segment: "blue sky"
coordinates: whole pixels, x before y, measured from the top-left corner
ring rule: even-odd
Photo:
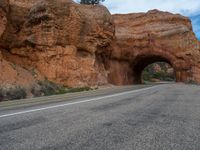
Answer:
[[[149,10],[154,9],[158,9],[164,11],[168,11],[174,13],[179,13],[185,16],[187,16],[191,18],[193,26],[193,30],[195,31],[197,37],[200,39],[200,0],[105,0],[105,2],[103,2],[103,5],[107,6],[107,7],[110,11],[112,14],[119,13],[123,13],[142,12],[146,12]]]

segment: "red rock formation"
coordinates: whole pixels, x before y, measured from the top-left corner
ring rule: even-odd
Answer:
[[[148,65],[155,62],[160,61],[164,61],[172,65],[176,72],[177,81],[185,81],[192,80],[200,82],[200,49],[199,42],[195,36],[192,30],[191,21],[187,18],[180,15],[175,15],[167,12],[163,12],[156,10],[154,10],[147,13],[141,13],[121,15],[113,15],[114,19],[116,34],[116,39],[113,43],[110,49],[111,57],[112,58],[108,65],[111,69],[110,70],[110,81],[115,84],[126,84],[141,83],[141,73],[144,68]]]
[[[155,72],[160,72],[162,70],[160,65],[156,64],[152,67],[155,67],[153,68]]]
[[[5,60],[5,59],[2,54],[3,50],[3,45],[1,42],[0,47],[0,88],[8,89],[11,88],[19,86],[19,85],[27,89],[29,89],[36,84],[34,77],[31,74],[31,73],[19,66]],[[1,38],[6,29],[8,20],[7,20],[9,9],[9,4],[8,0],[1,0],[0,3],[0,38]]]
[[[30,1],[19,0],[15,1],[11,1],[10,4],[11,9],[9,15],[7,29],[0,41],[0,43],[7,51],[3,52],[4,57],[9,61],[15,64],[22,66],[28,70],[33,69],[37,70],[49,80],[69,86],[73,87],[76,86],[94,86],[108,83],[107,82],[107,73],[102,62],[102,58],[101,56],[111,42],[114,35],[114,28],[112,24],[112,17],[107,9],[102,6],[89,6],[76,4],[70,0],[44,0],[40,1],[38,0]]]
[[[98,5],[80,5],[75,3],[71,0],[9,0],[0,0],[0,71],[1,75],[0,82],[1,86],[9,85],[14,86],[17,84],[24,86],[30,83],[32,87],[38,80],[46,78],[51,81],[73,87],[102,85],[109,82],[115,84],[128,84],[139,83],[141,79],[141,73],[145,66],[156,61],[165,61],[171,64],[175,70],[178,81],[194,80],[200,82],[200,45],[193,32],[190,20],[185,17],[155,10],[147,13],[143,13],[112,16],[104,6]]]
[[[4,59],[6,58],[2,55],[3,50],[4,52],[3,48],[5,48],[3,44],[0,44],[0,89],[3,89],[7,91],[11,90],[11,88],[13,89],[18,87],[19,86],[23,88],[27,89],[27,93],[29,97],[30,93],[29,95],[31,88],[37,85],[37,83],[35,77],[28,71],[20,66],[16,64],[14,64]],[[2,36],[6,31],[6,30],[8,19],[7,20],[9,9],[9,4],[7,0],[1,0],[0,3],[0,39]],[[2,99],[2,93],[0,93],[0,102]]]
[[[1,0],[0,3],[0,38],[5,30],[7,22],[7,13],[9,8],[8,5],[9,7],[8,3],[9,4],[7,0]]]

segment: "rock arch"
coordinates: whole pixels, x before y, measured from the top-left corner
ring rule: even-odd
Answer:
[[[141,73],[144,68],[148,65],[157,61],[163,61],[168,63],[172,65],[176,73],[177,82],[186,82],[192,80],[200,83],[200,47],[199,42],[193,33],[192,28],[191,21],[186,17],[177,14],[173,14],[166,12],[162,12],[157,10],[153,10],[146,13],[127,14],[123,15],[118,14],[113,16],[114,20],[115,28],[115,40],[110,48],[110,52],[111,58],[107,65],[108,65],[110,69],[109,79],[111,83],[121,85],[128,84],[141,83]]]
[[[107,9],[101,5],[90,6],[77,4],[71,0],[0,0],[0,73],[1,71],[0,82],[0,86],[4,86],[4,84],[15,86],[16,84],[15,79],[22,79],[19,83],[20,86],[25,87],[22,83],[25,75],[27,80],[31,79],[34,82],[38,80],[47,79],[56,83],[71,87],[90,86],[96,86],[110,83],[120,85],[133,84],[141,80],[137,78],[145,65],[154,61],[161,60],[171,63],[176,71],[177,81],[185,81],[192,80],[200,83],[200,43],[195,36],[192,30],[191,21],[186,17],[156,10],[150,11],[146,13],[139,13],[119,15],[111,15]],[[12,79],[5,73],[10,70],[16,72]],[[8,67],[1,67],[5,62]],[[17,65],[19,69],[11,68]],[[23,68],[26,73],[22,73]]]

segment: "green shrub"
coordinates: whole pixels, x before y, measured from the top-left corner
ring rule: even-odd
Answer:
[[[40,86],[36,86],[32,88],[31,93],[35,96],[33,97],[45,96],[56,95],[68,93],[78,92],[91,90],[92,89],[88,87],[76,88],[69,88],[65,87],[62,85],[56,84],[50,81],[46,80],[42,81],[38,81],[38,85]]]
[[[13,100],[22,99],[26,98],[27,94],[26,95],[26,90],[23,88],[19,86],[11,88],[8,89],[5,89],[1,88],[0,91],[0,101],[7,100]]]
[[[192,80],[189,80],[184,83],[187,84],[199,85],[196,81]]]
[[[147,71],[144,71],[142,75],[142,79],[145,81],[150,81],[152,77]]]
[[[46,80],[44,81],[39,81],[38,84],[40,85],[41,89],[41,93],[42,93],[46,96],[53,95],[57,89],[59,87],[57,85],[50,81]]]
[[[89,87],[82,87],[80,88],[70,88],[66,91],[68,91],[68,93],[79,92],[84,91],[88,91],[92,89]]]
[[[3,89],[0,89],[0,101],[3,101],[4,99],[4,94]]]
[[[48,80],[43,80],[45,81],[38,81],[38,86],[33,87],[31,91],[31,92],[35,97],[44,96],[48,96],[56,94],[57,90],[58,92],[59,90],[61,87],[61,86],[54,83]]]
[[[91,5],[98,4],[102,1],[103,2],[105,0],[80,0],[80,4],[86,4]]]

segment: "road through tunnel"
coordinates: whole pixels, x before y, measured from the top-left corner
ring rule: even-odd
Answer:
[[[138,56],[134,61],[132,65],[133,73],[133,84],[143,84],[145,79],[144,74],[145,73],[153,72],[155,70],[152,70],[148,72],[143,72],[147,70],[147,69],[149,70],[154,68],[148,68],[149,66],[154,65],[158,65],[160,62],[160,64],[170,66],[169,68],[173,71],[171,71],[170,79],[171,77],[170,81],[183,82],[185,81],[188,75],[188,71],[183,68],[179,68],[176,62],[172,62],[168,59],[162,56],[156,55],[140,55],[142,56]],[[154,79],[166,81],[168,80],[162,79],[163,78],[168,76],[167,73],[168,75],[167,69],[164,73],[164,69],[163,71],[161,67],[160,70],[160,71],[157,72],[157,76],[158,74],[160,75],[161,76]],[[161,74],[158,73],[163,73]],[[160,67],[162,66],[158,66]],[[152,77],[153,79],[153,76]],[[164,77],[161,77],[162,76]]]
[[[141,84],[147,82],[151,82],[168,81],[176,81],[175,69],[174,68],[172,65],[172,63],[165,58],[160,56],[141,56],[136,59],[135,63],[133,63],[133,83],[136,84]]]

